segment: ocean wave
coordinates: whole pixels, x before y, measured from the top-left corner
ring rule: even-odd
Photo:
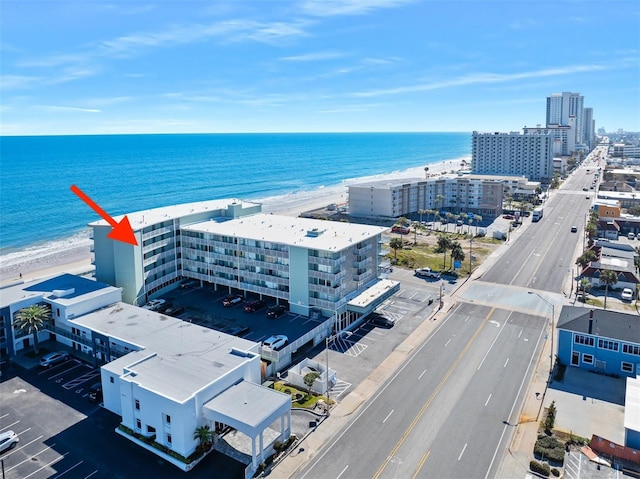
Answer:
[[[61,238],[36,244],[20,249],[13,249],[10,251],[2,251],[0,255],[0,267],[7,268],[25,263],[26,261],[33,262],[41,259],[77,248],[84,247],[89,247],[92,243],[90,228],[76,233],[68,237]]]

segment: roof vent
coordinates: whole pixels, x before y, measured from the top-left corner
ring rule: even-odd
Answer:
[[[63,289],[58,289],[52,290],[51,295],[51,297],[55,298],[59,298],[71,295],[71,294],[75,293],[75,288],[68,288],[70,289],[61,290]]]
[[[317,237],[324,233],[325,230],[321,230],[317,228],[314,228],[306,231],[306,236],[311,237]]]

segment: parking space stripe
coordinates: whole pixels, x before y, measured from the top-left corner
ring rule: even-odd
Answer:
[[[66,452],[60,457],[44,465],[43,466],[32,473],[24,477],[24,479],[27,479],[35,474],[48,467],[58,462],[63,459],[70,452]]]
[[[8,471],[12,470],[21,465],[28,462],[31,462],[33,459],[35,457],[42,453],[52,449],[56,444],[55,443],[35,454],[30,455],[30,457],[16,464],[12,467],[6,470],[8,470]]]
[[[88,479],[94,475],[99,471],[97,470],[93,471],[92,473],[87,476],[86,475],[84,479]]]
[[[20,423],[20,421],[16,421],[16,422],[10,424],[0,429],[0,431],[4,431],[4,430],[13,426],[19,423]]]
[[[63,476],[83,463],[83,461],[80,461],[71,467],[59,474],[60,475],[55,476],[55,479],[57,479]]]

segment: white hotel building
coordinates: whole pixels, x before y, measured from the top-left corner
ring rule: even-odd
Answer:
[[[326,318],[333,318],[340,328],[346,327],[388,297],[390,292],[364,308],[349,302],[378,282],[385,265],[384,256],[390,252],[383,247],[383,235],[389,228],[259,213],[261,204],[229,200],[219,200],[174,206],[127,214],[139,246],[111,240],[107,236],[112,227],[102,220],[90,224],[93,228],[96,278],[123,289],[123,301],[139,305],[144,304],[149,298],[173,287],[184,278],[192,278],[230,292],[253,293],[288,303],[290,312],[307,316],[317,313]]]
[[[550,181],[553,176],[553,154],[554,138],[548,130],[537,130],[524,133],[515,132],[505,133],[498,132],[488,133],[482,133],[474,131],[472,137],[472,173],[486,175],[509,175],[524,176],[530,180],[537,181],[545,180]]]

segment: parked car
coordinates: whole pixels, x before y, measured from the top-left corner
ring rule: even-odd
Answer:
[[[254,312],[261,309],[266,305],[265,301],[258,299],[254,300],[248,301],[244,307],[244,311],[248,313]]]
[[[267,310],[267,317],[272,318],[277,318],[283,315],[287,312],[286,308],[282,305],[273,305],[275,306],[270,306]]]
[[[635,239],[635,234],[633,232],[629,232],[627,236],[628,238],[628,239],[632,240]]]
[[[386,328],[390,328],[394,326],[394,321],[386,316],[378,313],[372,313],[369,317],[369,322],[374,325],[379,326]]]
[[[621,299],[625,301],[632,301],[634,296],[633,290],[629,288],[624,288],[621,294]]]
[[[456,226],[462,226],[464,225],[464,221],[460,219],[456,221]]]
[[[166,302],[166,300],[162,299],[153,299],[146,303],[142,308],[145,309],[153,311],[158,311]]]
[[[0,453],[8,449],[12,449],[16,446],[19,441],[18,435],[12,430],[10,430],[0,433]]]
[[[101,402],[103,398],[103,394],[102,385],[101,383],[95,383],[90,387],[88,396],[91,401],[94,402]]]
[[[49,353],[40,359],[40,366],[45,367],[50,367],[65,361],[71,359],[70,353],[62,351],[55,352]]]
[[[241,303],[244,297],[240,294],[234,294],[223,298],[222,303],[224,307],[228,307],[237,304]]]
[[[188,280],[188,281],[181,283],[180,287],[184,289],[190,288],[194,288],[198,286],[199,285],[199,281],[197,280]]]
[[[283,335],[275,335],[266,339],[263,343],[263,348],[271,349],[277,351],[285,347],[288,343],[288,338]]]
[[[440,273],[432,270],[433,269],[426,267],[422,267],[424,268],[418,268],[414,271],[415,276],[422,277],[434,278],[438,278],[440,277]]]

